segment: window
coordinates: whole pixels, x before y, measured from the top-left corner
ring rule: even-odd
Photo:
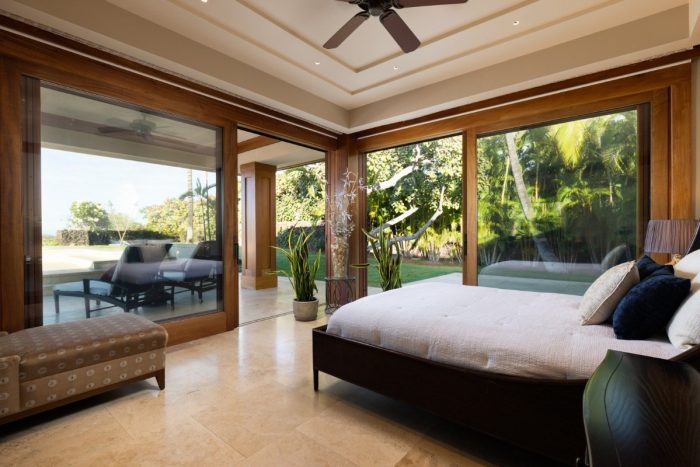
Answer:
[[[458,283],[462,282],[463,241],[462,232],[462,136],[454,136],[373,152],[367,154],[367,205],[369,233],[376,238],[380,231],[391,232],[392,237],[389,241],[394,243],[403,256],[401,279],[403,283],[440,276]],[[374,258],[370,255],[368,273],[369,288],[381,286]]]
[[[513,289],[580,294],[606,269],[636,257],[639,251],[639,228],[647,219],[646,154],[641,154],[638,133],[638,109],[632,109],[559,123],[479,137],[477,141],[478,195],[477,234],[478,252],[477,265],[479,285]]]
[[[41,239],[34,239],[35,253],[41,256],[40,280],[34,279],[34,287],[42,286],[43,324],[68,321],[128,311],[159,321],[200,313],[222,310],[221,205],[221,129],[152,111],[99,98],[44,84],[40,90],[41,128],[41,149],[29,166],[35,179],[40,181],[40,198],[34,201],[34,225],[40,225]]]

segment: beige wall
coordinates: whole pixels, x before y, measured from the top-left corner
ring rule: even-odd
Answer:
[[[700,0],[690,0],[689,5],[689,32],[693,45],[700,44]]]

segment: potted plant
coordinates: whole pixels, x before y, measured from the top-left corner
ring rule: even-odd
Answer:
[[[380,284],[383,291],[401,288],[401,255],[396,243],[391,241],[392,234],[390,230],[380,231],[376,237],[372,235],[363,229],[363,231],[369,240],[372,253],[376,260],[380,278]],[[397,250],[394,255],[394,248]]]
[[[314,260],[310,260],[308,244],[312,235],[302,228],[298,229],[298,235],[294,238],[294,233],[297,229],[291,228],[288,235],[288,248],[274,246],[272,247],[282,252],[289,262],[289,270],[276,271],[288,277],[295,293],[295,298],[293,302],[293,310],[296,321],[311,321],[317,318],[319,300],[313,295],[318,291],[315,281],[316,274],[320,265],[320,250],[318,251]]]

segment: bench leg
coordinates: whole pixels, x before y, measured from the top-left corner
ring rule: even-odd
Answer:
[[[319,371],[316,369],[314,369],[313,372],[313,383],[314,391],[317,392],[319,388]]]
[[[59,314],[59,295],[56,291],[52,294],[54,295],[55,313],[58,314]]]
[[[155,376],[160,390],[164,390],[165,388],[165,369],[163,368],[157,372]]]
[[[90,300],[86,295],[84,298],[85,307],[86,319],[89,319],[90,317]]]

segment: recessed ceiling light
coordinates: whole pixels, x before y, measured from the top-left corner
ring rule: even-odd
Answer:
[[[206,3],[209,1],[207,0],[201,0],[202,3]]]
[[[513,26],[518,26],[520,23],[520,21],[518,20],[513,21]]]
[[[399,70],[399,66],[393,66],[393,70]]]
[[[314,65],[319,66],[321,65],[321,62],[319,61],[314,61]]]

